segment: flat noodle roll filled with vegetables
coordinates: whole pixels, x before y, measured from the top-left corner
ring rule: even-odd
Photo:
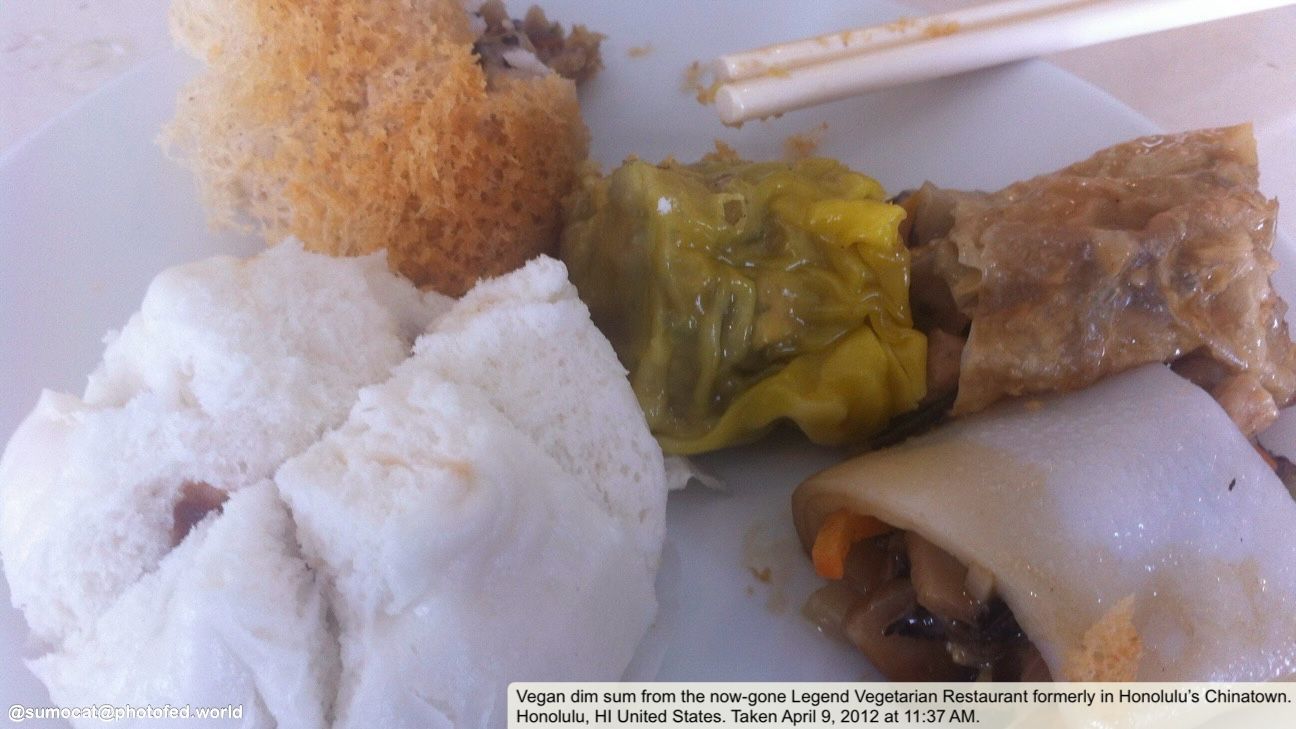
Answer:
[[[889,678],[903,680],[997,679],[1260,681],[1284,677],[1296,669],[1296,503],[1257,451],[1206,393],[1161,365],[1147,365],[1080,391],[1036,401],[1010,401],[893,448],[867,454],[815,475],[795,490],[793,508],[797,531],[828,585],[813,597],[806,610],[820,625],[849,639]]]

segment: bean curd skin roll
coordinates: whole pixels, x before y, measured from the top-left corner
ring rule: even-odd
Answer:
[[[850,640],[889,678],[903,680],[1047,680],[1264,681],[1291,675],[1296,651],[1296,503],[1270,467],[1209,394],[1160,365],[1147,365],[1075,393],[1039,400],[1011,401],[893,448],[867,454],[810,477],[793,494],[793,513],[799,537],[828,583],[807,605],[807,614],[821,626]]]

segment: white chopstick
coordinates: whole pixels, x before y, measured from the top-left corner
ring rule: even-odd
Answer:
[[[736,124],[891,86],[937,78],[1009,62],[1158,31],[1294,4],[1296,0],[1004,0],[952,12],[866,28],[854,29],[720,57],[713,64],[716,109],[723,123]]]
[[[852,29],[727,55],[716,60],[713,69],[719,82],[728,82],[761,76],[771,71],[784,72],[800,67],[882,49],[921,39],[943,29],[955,28],[966,29],[1030,17],[1067,6],[1090,4],[1095,0],[1004,0],[916,19],[905,18],[883,25]]]

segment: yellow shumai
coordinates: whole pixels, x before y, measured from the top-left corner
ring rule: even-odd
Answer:
[[[690,165],[628,161],[608,176],[588,175],[570,203],[561,251],[573,282],[625,365],[651,429],[667,452],[691,455],[757,439],[781,420],[791,420],[816,443],[839,444],[874,436],[894,416],[914,408],[925,393],[926,340],[913,326],[908,298],[909,257],[898,230],[905,210],[888,202],[879,183],[830,159],[813,158],[791,163],[755,163],[714,158]]]

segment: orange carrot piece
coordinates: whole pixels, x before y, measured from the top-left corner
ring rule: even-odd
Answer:
[[[822,577],[829,579],[841,579],[844,575],[845,560],[854,543],[892,531],[891,527],[874,517],[857,514],[846,509],[841,509],[828,516],[819,529],[812,548],[812,559],[816,572]]]

